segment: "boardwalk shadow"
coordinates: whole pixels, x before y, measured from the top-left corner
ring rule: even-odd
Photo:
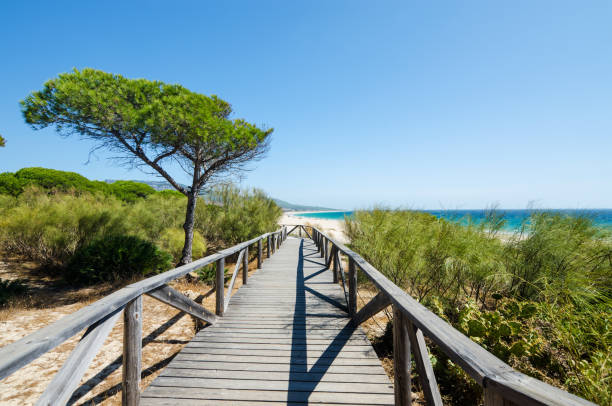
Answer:
[[[306,290],[318,297],[346,311],[346,307],[306,286],[304,282],[308,279],[304,275],[304,240],[301,240],[300,245],[297,272],[295,310],[293,321],[292,342],[287,402],[307,402],[310,396],[324,376],[339,353],[350,338],[355,328],[350,322],[338,333],[310,369],[308,364],[307,319],[310,315],[306,313]]]

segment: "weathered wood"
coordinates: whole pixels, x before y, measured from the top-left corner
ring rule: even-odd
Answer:
[[[218,260],[241,250],[245,247],[269,236],[269,232],[251,240],[241,243],[212,255],[163,273],[132,284],[109,295],[15,342],[0,348],[0,379],[4,378],[10,374],[71,337],[124,306],[135,298],[169,282],[217,261]]]
[[[334,254],[334,258],[333,277],[333,283],[338,283],[339,280],[338,275],[342,272],[340,259],[339,256],[339,251],[335,248]]]
[[[248,279],[249,256],[249,249],[247,246],[244,251],[243,261],[242,268],[243,285],[247,285]]]
[[[393,308],[393,354],[394,376],[394,384],[395,406],[407,406],[412,405],[411,386],[411,379],[410,375],[411,369],[410,346],[410,342],[408,334],[408,325],[405,318],[400,309],[395,306]]]
[[[266,241],[267,241],[266,258],[270,258],[271,254],[271,236],[268,236]]]
[[[287,232],[288,235],[292,233],[294,230],[299,229],[300,226],[298,225],[294,226],[293,227],[293,228]]]
[[[260,240],[256,243],[258,244],[257,251],[257,269],[261,269],[262,265],[263,255],[263,247],[262,240]]]
[[[359,325],[391,304],[391,301],[385,293],[379,292],[376,296],[369,301],[353,318],[353,322],[355,325]]]
[[[143,406],[162,400],[168,405],[193,403],[202,404],[253,404],[279,402],[283,404],[339,403],[346,404],[390,404],[394,401],[392,386],[364,332],[352,325],[345,311],[337,307],[343,296],[339,285],[333,283],[331,274],[325,270],[324,260],[313,253],[314,244],[310,240],[288,239],[274,256],[263,264],[263,270],[250,276],[248,285],[243,286],[235,293],[227,310],[216,324],[200,331],[181,351],[143,393]]]
[[[421,330],[415,328],[411,322],[406,318],[407,329],[410,340],[412,351],[414,355],[419,381],[426,400],[429,406],[442,406],[443,404],[433,369],[429,356],[425,340]]]
[[[313,237],[304,226],[301,227],[302,229],[308,237],[309,238],[314,241]]]
[[[358,281],[357,278],[358,276],[354,260],[349,257],[349,273],[348,277],[349,291],[349,297],[348,304],[349,316],[354,317],[357,313],[357,285]]]
[[[217,321],[217,317],[202,306],[176,290],[167,285],[164,285],[146,293],[150,296],[166,304],[176,308],[188,314],[201,320],[212,324]]]
[[[225,299],[223,308],[225,313],[227,309],[232,298],[232,293],[236,278],[241,265],[243,264],[243,259],[245,255],[245,250],[241,251],[237,260],[235,266],[230,282],[228,286],[227,295]]]
[[[97,353],[115,324],[121,313],[120,308],[107,317],[91,326],[86,332],[61,368],[55,375],[53,379],[36,403],[38,405],[66,404],[82,379],[83,374],[87,371],[90,363]]]
[[[142,357],[142,296],[140,296],[127,304],[124,310],[124,327],[123,350],[123,370],[122,393],[122,405],[131,406],[138,406],[140,401],[141,355]]]
[[[483,392],[484,392],[484,406],[512,406],[511,402],[507,401],[496,391],[492,388],[485,388]]]
[[[225,303],[224,296],[224,288],[225,280],[224,282],[225,274],[225,258],[219,258],[216,263],[216,301],[215,312],[217,316],[223,316]]]
[[[594,404],[569,393],[516,371],[427,309],[404,291],[389,280],[375,268],[359,255],[344,245],[331,239],[334,244],[346,255],[354,259],[356,264],[381,292],[386,293],[394,304],[403,312],[406,317],[441,349],[453,362],[457,364],[478,383],[482,386],[485,380],[493,382],[497,385],[504,388],[504,399],[526,399],[523,405],[557,405],[561,406],[588,405],[593,406]],[[325,234],[317,230],[321,234]]]

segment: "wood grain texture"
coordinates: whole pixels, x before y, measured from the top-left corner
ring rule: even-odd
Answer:
[[[217,321],[217,317],[202,306],[176,290],[167,285],[164,285],[146,293],[150,296],[164,303],[176,308],[201,320],[212,324]]]
[[[407,321],[401,311],[395,306],[393,306],[393,354],[394,376],[394,384],[395,406],[408,406],[412,405],[411,387],[411,358],[410,351],[411,351],[409,338]]]
[[[121,314],[120,308],[104,319],[91,326],[86,332],[61,368],[55,375],[53,379],[37,402],[36,405],[63,405],[68,401],[80,382],[82,377],[87,370],[90,363],[98,352]]]
[[[384,309],[391,304],[391,301],[385,293],[379,292],[376,296],[369,301],[365,306],[361,308],[353,318],[354,325],[358,325],[369,319],[371,317]]]
[[[215,291],[216,295],[215,312],[217,316],[223,316],[225,302],[224,298],[225,270],[225,258],[221,258],[217,260],[216,265]]]
[[[167,404],[182,404],[186,397],[204,404],[223,402],[230,404],[256,404],[280,402],[284,404],[393,404],[393,387],[369,341],[361,329],[353,325],[348,317],[341,288],[336,284],[312,240],[287,237],[276,253],[262,265],[262,269],[250,277],[248,285],[243,285],[236,292],[224,316],[214,325],[201,330],[182,350],[142,394],[142,405]]]
[[[127,406],[138,406],[140,402],[140,389],[141,369],[142,347],[142,296],[140,296],[127,304],[124,310],[123,367],[122,396],[122,405]]]
[[[424,337],[421,331],[413,326],[413,324],[408,320],[406,320],[408,333],[416,365],[419,381],[426,400],[428,405],[433,406],[443,406],[441,397],[429,355]]]

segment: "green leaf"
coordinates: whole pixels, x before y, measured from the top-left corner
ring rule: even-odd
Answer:
[[[510,353],[518,357],[518,356],[522,356],[526,351],[526,346],[524,342],[522,341],[518,341],[514,343],[510,349]]]
[[[528,304],[523,305],[520,315],[521,318],[529,318],[533,316],[537,312],[537,308],[535,304],[530,303],[526,303]]]
[[[502,337],[507,337],[511,335],[512,334],[512,330],[510,326],[506,323],[502,323],[498,329],[499,336]]]
[[[477,320],[472,320],[468,321],[468,336],[473,337],[484,337],[486,332],[486,328],[484,324],[481,322]]]

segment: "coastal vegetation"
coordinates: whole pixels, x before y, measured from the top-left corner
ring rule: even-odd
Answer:
[[[26,168],[14,173],[0,173],[0,251],[7,255],[16,255],[39,264],[41,271],[68,281],[72,284],[94,284],[100,282],[116,282],[128,278],[148,275],[169,269],[181,260],[184,242],[183,224],[187,197],[172,191],[156,191],[150,187],[136,182],[120,181],[110,184],[90,180],[78,174],[41,168]],[[211,195],[216,197],[214,203],[201,199],[195,214],[195,229],[193,233],[193,254],[196,259],[211,252],[275,229],[282,210],[261,191],[242,190],[234,186],[223,186],[212,190]]]
[[[484,222],[453,222],[422,212],[376,209],[371,211],[359,211],[345,221],[352,248],[394,282],[470,338],[518,370],[602,405],[612,404],[612,367],[612,245],[610,230],[595,226],[590,218],[535,211],[515,233],[503,234],[504,218],[492,210]],[[442,390],[456,404],[476,404],[481,395],[480,387],[433,345],[431,357]]]
[[[191,263],[196,208],[200,191],[216,180],[226,178],[244,169],[250,162],[262,158],[268,150],[271,129],[262,129],[242,119],[230,119],[233,112],[230,104],[216,96],[207,96],[193,92],[179,85],[141,79],[132,79],[94,69],[75,70],[46,82],[42,90],[31,93],[21,104],[25,121],[35,129],[53,127],[61,134],[68,135],[77,134],[96,143],[95,149],[102,148],[118,153],[120,162],[133,166],[143,166],[156,172],[187,198],[183,226],[185,239],[179,264]],[[181,167],[191,180],[191,184],[186,187],[177,182],[169,170],[171,164]]]

